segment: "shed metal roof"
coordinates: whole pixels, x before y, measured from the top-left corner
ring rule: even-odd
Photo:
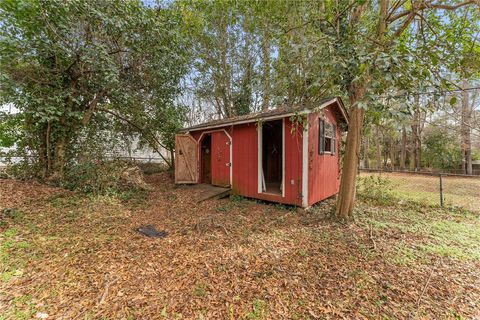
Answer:
[[[331,104],[337,102],[339,107],[339,113],[348,126],[348,118],[347,113],[342,101],[339,97],[329,97],[320,100],[317,106],[305,107],[306,106],[283,107],[279,107],[275,109],[239,116],[223,119],[215,120],[182,129],[183,132],[202,130],[223,127],[231,125],[247,123],[263,120],[282,118],[296,114],[304,114],[318,111]]]

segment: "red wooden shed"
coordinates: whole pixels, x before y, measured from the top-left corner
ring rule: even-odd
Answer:
[[[347,129],[348,119],[343,103],[340,98],[328,98],[320,101],[317,106],[305,107],[281,108],[227,119],[217,120],[186,128],[176,136],[175,167],[175,182],[180,184],[187,183],[203,183],[232,188],[232,193],[248,197],[286,204],[308,207],[337,193],[339,188],[340,170],[338,149],[342,130]]]

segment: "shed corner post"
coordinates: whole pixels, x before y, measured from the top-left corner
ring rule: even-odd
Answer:
[[[309,122],[307,117],[307,121],[305,122],[305,126],[302,130],[302,207],[307,208],[309,203],[308,194],[308,160],[309,152],[308,154],[309,138]]]

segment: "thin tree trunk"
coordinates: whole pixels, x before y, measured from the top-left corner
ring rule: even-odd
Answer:
[[[405,170],[406,164],[406,151],[407,135],[406,131],[405,126],[402,126],[402,136],[401,141],[400,160],[400,170]]]
[[[175,150],[173,149],[171,149],[169,150],[170,154],[170,162],[169,166],[173,171],[175,168],[175,159],[174,161],[175,154]]]
[[[50,144],[51,136],[51,123],[50,119],[47,123],[47,128],[45,136],[45,141],[46,151],[45,149],[46,155],[46,168],[44,178],[48,176],[50,173],[52,165],[51,156],[51,148]]]
[[[472,154],[471,150],[472,146],[471,139],[471,111],[469,105],[469,99],[468,92],[464,90],[462,92],[461,127],[461,137],[462,141],[461,145],[462,153],[462,172],[466,174],[472,174]],[[463,79],[462,85],[462,89],[466,89],[468,86],[468,81]]]
[[[262,110],[268,110],[270,103],[270,62],[270,42],[268,26],[264,26],[264,28],[261,46],[262,46],[262,68],[263,66],[262,75],[262,85],[263,93]]]
[[[364,138],[364,167],[365,169],[369,169],[370,166],[369,161],[369,138],[370,137],[366,136]]]
[[[390,139],[390,162],[392,171],[395,170],[396,156],[396,142],[394,138],[392,136]]]
[[[376,125],[375,130],[376,140],[375,138],[376,146],[376,166],[378,170],[382,169],[382,165],[381,154],[382,156],[381,149],[380,136],[379,127],[377,126]]]
[[[417,94],[415,97],[415,102],[413,120],[411,127],[412,128],[413,150],[414,159],[413,157],[414,166],[413,167],[414,171],[419,171],[421,166],[421,151],[420,124],[420,120],[421,116],[419,108],[419,98]]]

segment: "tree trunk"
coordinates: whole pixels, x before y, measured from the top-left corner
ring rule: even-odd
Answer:
[[[173,148],[169,150],[170,154],[170,160],[169,164],[167,161],[167,165],[171,168],[170,169],[174,170],[175,168],[175,161],[174,159],[175,155],[175,151]]]
[[[402,126],[402,136],[401,141],[400,160],[400,170],[405,170],[406,164],[406,151],[407,135],[406,130],[404,126]]]
[[[57,140],[55,145],[54,156],[53,168],[52,173],[49,178],[52,180],[59,181],[63,180],[64,176],[65,163],[66,145],[66,138],[63,134]]]
[[[370,137],[366,136],[364,138],[364,167],[365,169],[369,169],[369,138]]]
[[[265,26],[264,29],[261,46],[262,46],[262,68],[263,66],[262,75],[262,85],[263,93],[262,106],[262,110],[268,110],[270,103],[270,62],[270,44],[269,31],[267,26]]]
[[[462,93],[461,119],[461,135],[462,143],[461,141],[462,159],[462,173],[472,175],[472,155],[471,148],[472,150],[471,135],[471,111],[469,105],[469,99],[468,92],[464,90]],[[467,80],[463,80],[462,85],[462,89],[466,89],[468,86]]]
[[[361,142],[361,134],[363,129],[364,111],[365,110],[357,107],[357,102],[363,99],[365,92],[365,86],[360,87],[351,87],[349,101],[352,107],[349,119],[349,125],[346,143],[340,187],[337,200],[335,214],[336,218],[344,221],[353,219],[353,214],[352,214],[355,201],[355,193],[356,177],[358,168],[359,150]]]
[[[396,143],[395,139],[391,137],[390,140],[390,159],[391,169],[392,171],[395,170],[396,154]]]
[[[381,158],[382,158],[380,138],[380,134],[378,125],[376,126],[375,127],[375,132],[376,140],[375,138],[376,146],[376,166],[378,170],[382,169],[382,162]]]
[[[420,138],[421,130],[420,124],[421,120],[421,115],[419,107],[419,99],[418,94],[415,98],[415,102],[413,120],[411,127],[412,128],[413,150],[413,163],[414,163],[413,167],[414,171],[419,171],[421,166],[421,136]]]

